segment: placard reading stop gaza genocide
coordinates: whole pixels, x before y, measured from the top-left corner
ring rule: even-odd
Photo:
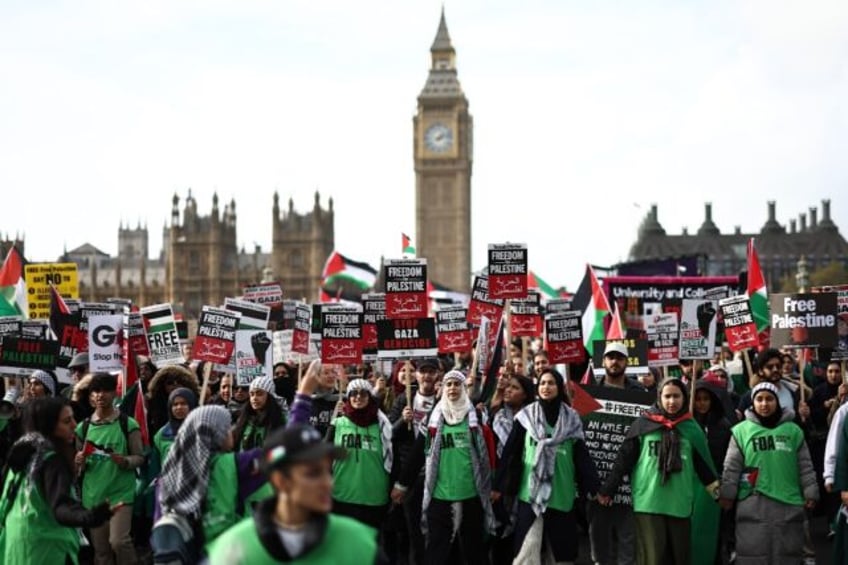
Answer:
[[[396,259],[385,261],[383,269],[385,284],[385,314],[389,319],[404,318],[419,318],[426,317],[428,309],[427,288],[427,267],[425,259]]]
[[[810,294],[776,294],[769,297],[770,309],[771,331],[770,340],[774,347],[806,348],[820,347],[825,348],[836,348],[838,343],[837,322],[837,295],[833,293],[814,293]]]
[[[433,357],[437,354],[438,350],[435,322],[433,318],[420,318],[416,319],[389,319],[377,321],[378,347],[378,358],[411,359]]]

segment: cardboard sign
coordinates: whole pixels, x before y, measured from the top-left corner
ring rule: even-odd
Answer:
[[[282,305],[283,299],[283,291],[281,285],[275,281],[270,283],[263,283],[255,285],[245,286],[243,290],[243,299],[246,301],[265,305],[271,308]]]
[[[583,390],[590,395],[600,404],[601,408],[582,416],[585,443],[602,483],[607,480],[617,459],[618,452],[632,423],[641,413],[649,408],[656,399],[653,393],[607,387],[583,386]],[[627,506],[631,506],[631,490],[629,477],[625,476],[624,480],[613,497],[613,503]]]
[[[233,356],[235,361],[237,386],[249,386],[254,379],[263,376],[272,377],[273,371],[272,332],[265,330],[248,330],[236,330],[235,352]]]
[[[623,343],[627,349],[627,365],[625,370],[625,374],[635,376],[647,373],[649,371],[648,360],[648,340],[631,338],[625,338],[617,340],[594,340],[593,345],[593,355],[592,359],[593,373],[596,376],[604,376],[606,372],[603,365],[603,361],[604,353],[607,343],[612,342]]]
[[[715,343],[717,327],[717,304],[711,300],[703,300],[683,299],[680,325],[679,359],[692,359],[711,360],[715,352]]]
[[[436,324],[438,344],[438,349],[440,353],[468,352],[472,346],[472,334],[470,326],[467,320],[467,309],[462,306],[450,306],[444,308],[436,313]]]
[[[304,303],[297,303],[295,310],[295,315],[294,326],[292,332],[292,337],[291,352],[307,356],[310,352],[310,347],[311,309],[309,305]]]
[[[808,294],[776,294],[769,297],[771,321],[771,342],[773,347],[806,348],[836,348],[838,344],[837,321],[837,293],[810,293]]]
[[[647,335],[648,345],[648,366],[671,366],[679,364],[678,352],[679,326],[677,313],[661,313],[650,316],[645,316],[644,327]]]
[[[512,300],[510,304],[511,308],[511,333],[513,337],[534,337],[542,335],[543,331],[543,320],[541,315],[540,296],[538,292],[534,291],[528,291],[527,298]]]
[[[410,319],[426,317],[428,310],[427,285],[427,267],[425,259],[386,260],[383,269],[385,284],[385,313],[387,318],[394,319]]]
[[[268,328],[270,313],[270,308],[265,305],[227,297],[224,306],[226,310],[240,313],[239,325],[238,329],[255,329],[264,330]]]
[[[192,349],[192,357],[197,360],[221,364],[228,364],[235,348],[236,331],[238,327],[241,314],[230,310],[215,308],[208,306],[203,306],[199,317],[197,333]]]
[[[109,314],[107,315],[93,315],[88,318],[89,327],[88,336],[89,368],[91,372],[114,372],[123,370],[123,314]]]
[[[735,352],[759,346],[759,339],[756,325],[753,319],[747,294],[742,294],[724,299],[719,301],[719,306],[723,319],[725,336],[730,350]]]
[[[573,299],[571,298],[560,298],[556,299],[549,299],[545,306],[545,315],[557,314],[571,310]]]
[[[499,320],[502,316],[505,300],[494,298],[489,295],[489,284],[488,277],[484,275],[479,275],[475,277],[474,284],[468,309],[468,320],[471,324],[479,326],[483,317],[487,318],[492,321]]]
[[[0,345],[0,370],[5,371],[5,367],[30,370],[40,369],[45,370],[53,370],[56,366],[58,359],[58,352],[59,346],[57,341],[17,336],[4,336]],[[20,372],[9,371],[9,373],[26,374],[30,371]]]
[[[378,341],[378,358],[413,359],[434,357],[438,351],[435,323],[433,318],[421,318],[417,319],[393,319],[381,320],[377,322]]]
[[[78,268],[76,263],[29,263],[24,266],[24,277],[27,290],[28,314],[30,319],[48,319],[50,315],[50,284],[54,285],[61,296],[66,299],[71,298],[75,299],[79,298]]]
[[[813,293],[836,293],[837,297],[837,330],[838,338],[837,347],[832,351],[831,360],[841,360],[848,359],[848,285],[830,285],[832,286],[814,287],[811,289]]]
[[[141,312],[148,344],[151,362],[158,367],[175,364],[181,364],[185,362],[183,355],[172,307],[170,303],[165,303],[141,308]]]
[[[283,362],[292,365],[307,364],[316,359],[320,359],[319,342],[315,342],[307,339],[307,352],[304,354],[293,351],[294,344],[293,341],[294,330],[273,331],[273,342],[272,346],[273,350],[273,363]]]
[[[527,246],[523,244],[489,244],[488,250],[489,297],[503,299],[519,299],[527,296],[528,286],[528,273]]]
[[[578,311],[571,311],[545,317],[545,338],[549,361],[552,365],[562,363],[573,363],[580,362],[584,359],[585,353],[581,320],[582,313]]]
[[[378,348],[378,342],[377,325],[378,321],[386,319],[386,295],[383,293],[368,293],[362,295],[362,302],[364,311],[363,324],[363,350],[373,350],[375,353]]]
[[[321,357],[322,363],[335,364],[361,364],[362,352],[362,323],[363,315],[361,306],[357,305],[333,304],[322,304],[321,309]]]

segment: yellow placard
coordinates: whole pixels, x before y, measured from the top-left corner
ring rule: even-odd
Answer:
[[[48,319],[50,314],[50,283],[54,285],[63,298],[68,298],[79,299],[79,289],[78,268],[76,263],[32,263],[26,265],[24,275],[27,288],[29,319]]]

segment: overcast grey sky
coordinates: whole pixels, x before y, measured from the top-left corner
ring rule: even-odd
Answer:
[[[25,232],[28,260],[49,260],[87,241],[114,255],[119,221],[146,222],[152,231],[151,253],[158,253],[172,194],[192,188],[202,214],[210,212],[212,193],[237,200],[239,244],[271,248],[271,196],[276,189],[300,211],[311,209],[315,188],[336,201],[336,249],[350,257],[378,264],[380,256],[400,256],[400,231],[414,236],[414,176],[412,156],[412,116],[429,67],[429,48],[437,29],[440,1],[107,1],[5,1],[0,6],[0,179],[5,205],[0,208],[0,232]],[[551,284],[577,286],[585,261],[608,265],[626,258],[638,225],[652,201],[659,205],[660,220],[670,233],[701,224],[704,200],[713,201],[715,223],[723,230],[758,230],[765,221],[767,199],[777,199],[780,223],[831,197],[835,222],[846,230],[848,167],[848,4],[842,0],[808,2],[727,0],[611,2],[470,0],[445,3],[448,26],[456,50],[459,76],[475,120],[473,192],[473,268],[483,267],[487,242],[527,242],[531,268]]]

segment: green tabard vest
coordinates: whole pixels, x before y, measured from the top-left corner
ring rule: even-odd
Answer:
[[[335,419],[333,423],[335,427],[334,444],[347,449],[347,456],[343,459],[335,461],[333,465],[333,475],[334,479],[333,498],[341,502],[372,506],[381,506],[388,503],[389,477],[384,468],[382,439],[378,421],[366,427],[359,427],[344,415]]]
[[[28,565],[46,563],[64,564],[69,556],[73,564],[78,563],[79,543],[79,535],[77,529],[60,525],[54,518],[52,510],[46,502],[33,477],[24,476],[14,501],[8,500],[10,486],[20,475],[10,471],[4,486],[1,507],[4,512],[7,504],[11,504],[5,523],[5,528],[0,529],[0,547],[4,548],[0,556],[0,562],[4,565]],[[45,460],[55,454],[51,452],[46,455]]]
[[[650,513],[682,518],[690,517],[693,511],[694,491],[695,486],[692,445],[683,434],[679,434],[680,450],[683,465],[681,471],[670,474],[664,486],[658,465],[658,459],[662,435],[661,431],[657,430],[639,437],[640,447],[640,455],[631,477],[632,500],[634,512]]]
[[[565,512],[572,511],[576,493],[574,460],[573,449],[574,439],[569,439],[557,446],[551,496],[546,507]],[[532,437],[530,433],[526,433],[525,437],[522,478],[518,496],[520,500],[530,504],[530,477],[534,467],[537,443]],[[552,430],[551,426],[545,426],[549,436]]]
[[[235,455],[231,453],[220,453],[213,456],[202,519],[205,542],[207,546],[242,517],[237,514],[238,485],[238,476]]]
[[[754,492],[758,492],[770,498],[786,504],[799,506],[805,504],[799,478],[798,458],[797,453],[804,440],[802,430],[793,422],[785,422],[771,429],[747,420],[733,427],[732,433],[744,457],[745,476],[740,483],[737,497],[740,501]],[[745,480],[745,477],[751,477],[753,472],[756,477],[755,481]]]
[[[238,447],[238,451],[244,451],[255,448],[261,448],[263,445],[266,433],[266,428],[263,426],[255,426],[252,422],[248,422],[245,426],[240,443]]]
[[[433,498],[445,501],[460,501],[479,496],[474,482],[473,467],[471,457],[471,450],[474,449],[467,419],[460,423],[455,425],[443,424],[442,432],[441,449],[438,472]]]
[[[288,563],[299,565],[327,565],[369,565],[374,563],[377,554],[376,531],[351,519],[330,514],[326,531],[322,542],[306,554]],[[274,559],[261,544],[253,518],[246,518],[221,536],[211,547],[209,553],[209,565],[273,565],[281,562]]]
[[[135,496],[136,472],[132,469],[121,469],[109,456],[95,453],[86,458],[82,489],[82,502],[84,507],[90,509],[107,500],[113,505],[118,503],[133,504]],[[122,455],[130,454],[127,439],[122,431],[119,418],[107,424],[97,424],[93,422],[88,426],[87,437],[81,438],[84,422],[77,424],[76,433],[81,441],[88,441],[103,449],[109,449],[113,452]],[[127,433],[139,430],[139,424],[132,418],[127,418]]]
[[[159,456],[160,465],[164,468],[164,463],[167,457],[169,451],[174,442],[174,438],[165,438],[163,433],[164,427],[155,434],[153,442],[154,442],[154,447],[157,451]]]

